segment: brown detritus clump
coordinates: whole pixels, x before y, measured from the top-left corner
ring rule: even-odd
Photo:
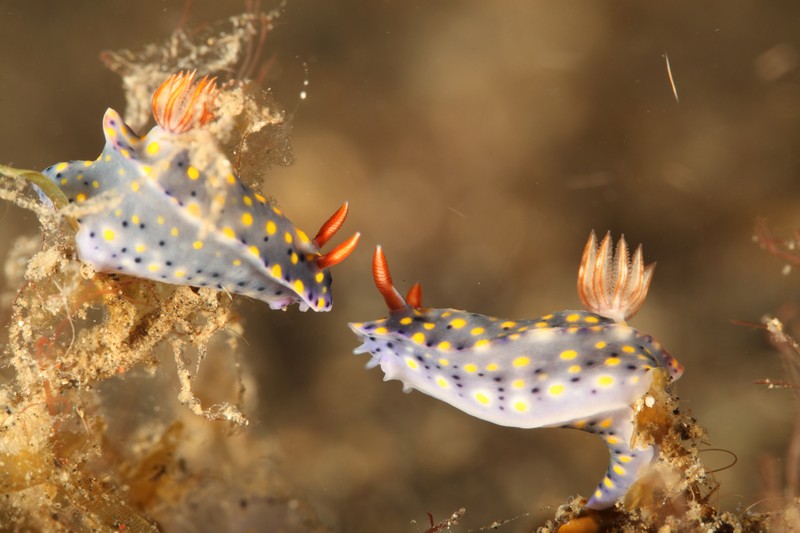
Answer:
[[[275,467],[279,453],[273,437],[246,428],[249,420],[242,411],[246,393],[251,399],[256,381],[248,366],[237,359],[243,330],[228,293],[162,284],[130,277],[95,272],[77,260],[75,246],[76,219],[89,209],[108,209],[116,199],[110,198],[82,206],[69,204],[45,190],[55,207],[39,201],[30,186],[42,175],[0,166],[0,197],[33,212],[39,219],[42,237],[18,237],[4,265],[6,293],[0,294],[1,314],[7,323],[2,350],[6,380],[0,383],[0,493],[0,529],[47,531],[136,531],[181,530],[191,525],[213,531],[225,528],[234,519],[286,531],[328,531],[309,504],[297,496]],[[140,64],[157,52],[208,71],[252,49],[253,24],[268,22],[269,16],[251,13],[231,19],[234,31],[192,45],[197,54],[177,59],[178,48],[149,47],[143,55],[110,54],[132,88],[149,74],[163,82],[162,63]],[[270,130],[281,140],[272,144],[288,149],[283,131],[266,128],[283,123],[283,113],[250,84],[229,82],[219,104],[245,116],[220,120],[208,125],[210,135],[225,133],[228,143],[241,149],[250,134]],[[194,387],[202,365],[204,374],[213,374],[214,388],[198,397]],[[140,102],[131,92],[128,99],[134,109],[150,106],[150,88]],[[172,352],[178,379],[162,362]],[[211,61],[215,42],[220,45],[219,62]],[[146,417],[139,412],[150,403],[153,407]],[[184,35],[185,46],[194,42]]]

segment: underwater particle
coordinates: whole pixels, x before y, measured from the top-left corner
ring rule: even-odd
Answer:
[[[625,323],[641,306],[652,276],[653,265],[644,267],[640,246],[629,264],[625,239],[621,239],[614,256],[608,234],[599,247],[593,232],[583,254],[577,286],[588,311],[563,311],[528,320],[506,321],[492,317],[451,309],[422,308],[421,297],[415,295],[413,304],[395,289],[383,251],[378,246],[373,259],[373,278],[391,313],[387,319],[349,325],[363,343],[354,353],[372,353],[367,368],[381,367],[387,378],[401,380],[405,390],[417,389],[474,416],[499,425],[524,428],[553,427],[580,429],[602,436],[612,458],[608,471],[586,505],[593,510],[612,507],[638,477],[640,468],[650,463],[657,453],[654,445],[634,443],[636,429],[633,406],[654,384],[654,371],[666,371],[674,382],[681,376],[684,368],[651,337],[632,328]],[[433,366],[417,367],[412,372],[401,362],[405,359],[422,361],[426,353],[434,360],[447,358],[450,388],[441,386],[436,375],[442,370]],[[423,334],[428,343],[420,344],[415,336]],[[507,334],[513,327],[518,332],[513,339]],[[435,325],[429,333],[424,324]]]

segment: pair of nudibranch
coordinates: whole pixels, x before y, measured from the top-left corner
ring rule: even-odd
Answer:
[[[655,369],[663,369],[677,380],[683,369],[653,338],[625,324],[644,302],[654,267],[644,265],[640,246],[630,262],[624,237],[614,253],[609,235],[598,245],[593,233],[583,254],[577,288],[587,311],[563,311],[528,320],[506,320],[457,310],[423,308],[420,285],[414,285],[404,299],[394,287],[380,246],[373,258],[373,278],[391,313],[387,319],[349,325],[364,342],[355,352],[371,352],[368,368],[380,365],[388,379],[399,379],[407,390],[417,389],[473,415],[496,424],[526,428],[551,426],[581,429],[601,435],[611,452],[611,466],[587,505],[597,510],[613,505],[656,454],[655,446],[634,444],[635,424],[632,405],[650,389]],[[82,213],[76,239],[79,258],[101,272],[117,272],[167,283],[216,288],[266,301],[273,309],[296,303],[303,309],[331,310],[330,268],[347,257],[357,245],[358,233],[326,254],[319,251],[343,225],[347,212],[346,202],[311,239],[262,196],[246,187],[234,174],[230,162],[202,137],[203,126],[214,119],[215,80],[206,77],[195,83],[194,73],[171,76],[154,94],[152,104],[156,125],[144,138],[134,133],[111,108],[102,119],[106,145],[98,160],[60,163],[43,171],[72,202],[81,203],[104,194],[106,205]]]

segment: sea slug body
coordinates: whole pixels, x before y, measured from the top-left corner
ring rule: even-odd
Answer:
[[[528,320],[507,320],[458,310],[422,308],[420,285],[413,286],[406,299],[394,288],[382,250],[378,246],[373,261],[374,279],[390,310],[389,318],[349,325],[363,343],[355,353],[372,353],[368,368],[380,366],[387,380],[400,380],[407,391],[415,389],[448,403],[471,415],[500,425],[524,428],[559,427],[579,429],[597,434],[604,440],[611,454],[610,468],[586,506],[601,510],[613,506],[637,477],[640,468],[651,462],[658,450],[653,446],[631,445],[635,429],[632,405],[647,392],[653,382],[653,369],[664,368],[675,381],[684,369],[652,337],[626,325],[625,320],[638,310],[646,294],[653,267],[644,267],[640,247],[629,265],[624,237],[613,257],[608,235],[599,248],[593,233],[588,242],[579,277],[579,291],[588,311],[563,311]]]
[[[195,83],[193,73],[172,75],[153,95],[153,110],[157,125],[141,138],[125,123],[117,112],[108,108],[102,122],[106,145],[95,161],[73,161],[51,165],[42,173],[60,187],[70,202],[88,206],[79,218],[80,228],[76,236],[78,257],[99,272],[114,272],[174,284],[215,288],[265,301],[273,308],[282,308],[297,302],[302,310],[329,311],[332,306],[330,267],[342,261],[354,249],[359,237],[358,233],[327,254],[321,254],[320,249],[342,225],[347,214],[347,203],[333,215],[312,240],[261,195],[247,188],[233,172],[231,162],[221,153],[203,126],[213,118],[214,81],[206,77]],[[89,201],[97,202],[91,209]]]

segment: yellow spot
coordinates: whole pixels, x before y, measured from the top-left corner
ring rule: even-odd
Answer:
[[[446,389],[450,387],[448,381],[444,378],[440,376],[436,378],[436,383],[442,388]]]
[[[63,178],[60,180],[60,184],[62,185],[66,185],[68,183],[68,179],[67,178]]]
[[[594,324],[599,322],[599,320],[597,317],[593,316],[588,316],[584,318],[584,321],[587,323]]]
[[[610,366],[616,366],[620,364],[621,360],[620,358],[616,357],[610,357],[605,360],[605,365]]]
[[[622,351],[623,351],[627,353],[633,353],[635,352],[635,348],[633,346],[625,345],[627,346],[623,346]]]
[[[530,364],[530,358],[526,356],[522,356],[515,358],[512,363],[514,367],[515,367],[519,368],[524,367]]]
[[[146,250],[146,246],[143,244],[139,244],[135,247],[135,251],[138,253],[141,253],[145,251]]]
[[[569,315],[564,319],[568,322],[573,322],[577,321],[580,317],[580,315],[576,313],[574,313]]]
[[[302,294],[304,290],[304,285],[302,281],[298,279],[297,281],[296,279],[293,285],[294,289],[298,294]]]
[[[485,329],[482,327],[476,327],[471,330],[471,334],[474,335],[480,335],[485,332]]]
[[[516,333],[509,335],[509,337],[507,337],[511,340],[517,340],[520,338],[520,334]]]
[[[599,425],[600,427],[605,429],[610,427],[612,423],[612,419],[611,418],[607,418],[603,420],[599,423]]]
[[[193,248],[197,250],[199,250],[203,248],[203,242],[198,240],[193,243]]]
[[[528,411],[528,403],[522,400],[517,400],[513,405],[514,410],[518,412],[523,413]]]
[[[155,155],[159,152],[160,148],[159,144],[154,141],[149,143],[146,147],[146,151],[150,156]]]
[[[516,326],[516,322],[512,321],[506,321],[500,324],[501,329],[502,328],[512,328]]]
[[[137,225],[140,223],[140,219],[137,215],[133,215],[131,218],[131,222],[136,225]]]
[[[159,270],[159,265],[154,263],[153,263],[148,266],[148,270],[152,272],[155,272]]]
[[[150,176],[152,173],[152,166],[146,165],[142,165],[141,168],[142,171],[146,176]]]
[[[574,365],[570,367],[569,366],[568,371],[570,373],[578,373],[581,371],[581,367],[578,365]]]
[[[298,238],[302,243],[306,243],[310,242],[310,240],[306,233],[299,229],[296,229],[296,233]]]
[[[474,396],[477,402],[483,405],[489,405],[490,401],[490,400],[489,396],[485,393],[481,392],[476,392]]]
[[[408,367],[413,370],[418,370],[419,366],[418,362],[410,357],[406,357],[405,360]]]
[[[87,198],[87,197],[84,193],[80,193],[76,195],[76,201],[80,203],[85,201]]]
[[[549,387],[548,392],[553,396],[557,396],[563,393],[565,388],[563,384],[554,384]]]
[[[440,358],[438,361],[438,363],[442,366],[449,366],[450,363],[449,360],[448,360],[444,358]]]
[[[273,277],[277,278],[281,278],[282,274],[282,270],[281,265],[276,263],[272,266],[271,270]]]
[[[543,328],[548,326],[549,325],[548,322],[544,321],[540,321],[540,322],[535,323],[535,327],[539,328]]]
[[[597,489],[594,494],[595,497],[597,498],[601,498],[603,495],[602,491],[598,489]]]
[[[453,319],[450,323],[450,326],[454,329],[459,329],[463,328],[466,324],[466,320],[459,318],[455,318],[457,319]]]
[[[179,235],[179,231],[177,227],[172,227],[170,232],[172,236],[176,237]]]
[[[445,351],[450,349],[451,347],[450,343],[447,341],[443,341],[438,344],[437,348]]]
[[[630,383],[635,385],[639,383],[640,379],[640,377],[638,376],[632,376],[629,381]]]
[[[315,281],[318,283],[322,283],[324,279],[324,273],[322,272],[317,272],[319,273],[315,274]]]
[[[468,373],[474,373],[477,371],[477,367],[475,364],[469,363],[464,365],[464,371]]]
[[[607,488],[612,489],[614,488],[614,484],[610,478],[604,476],[603,483]]]
[[[606,347],[607,345],[607,343],[603,341],[602,341],[595,343],[595,348],[600,349],[602,349]]]
[[[427,330],[431,330],[435,328],[435,323],[429,322],[427,322],[423,324],[423,328]]]
[[[609,386],[613,384],[614,380],[614,378],[610,376],[606,375],[598,377],[597,381],[598,385],[603,386]]]
[[[581,429],[585,427],[588,422],[586,419],[581,419],[583,420],[578,420],[572,423],[573,427],[577,429]]]
[[[517,389],[522,389],[525,385],[525,381],[522,379],[516,379],[511,383],[512,388]]]
[[[282,214],[282,211],[278,208],[277,207],[273,207],[272,209],[275,214],[279,216],[283,215]]]
[[[113,230],[109,229],[104,229],[103,232],[103,236],[106,241],[113,241],[115,237],[115,234]]]
[[[322,308],[325,304],[325,300],[323,297],[319,297],[317,301],[317,306],[318,308]]]
[[[299,259],[298,255],[297,254],[293,252],[291,255],[290,259],[292,263],[292,264],[296,265],[298,263]]]
[[[105,155],[103,158],[104,161],[106,162],[110,162],[112,159],[111,155]]]
[[[566,350],[562,352],[561,352],[559,356],[562,360],[571,360],[576,358],[578,354],[575,350]]]
[[[488,346],[491,342],[487,339],[480,339],[475,343],[474,347],[479,349]]]
[[[124,168],[120,168],[117,173],[121,176],[125,176],[126,173]],[[127,158],[127,151],[123,150],[121,151],[126,153],[122,154]],[[135,190],[134,192],[136,192]]]
[[[226,177],[226,181],[230,184],[235,184],[236,180],[235,176],[231,175],[233,174],[228,174]]]
[[[262,203],[264,203],[266,202],[266,198],[260,194],[256,193],[254,195],[257,200]]]
[[[411,337],[412,341],[418,344],[423,344],[425,341],[425,337],[423,333],[419,332],[417,332]]]
[[[244,212],[241,217],[241,221],[243,225],[248,226],[252,225],[253,221],[253,215],[248,212]]]
[[[374,333],[379,335],[383,335],[387,333],[388,332],[387,328],[383,327],[379,327],[374,330]]]
[[[241,265],[241,261],[240,259],[236,259],[231,263],[235,266],[239,266]]]
[[[117,209],[114,211],[114,215],[117,217],[121,217],[122,213],[122,211],[121,209]]]
[[[223,234],[227,237],[231,239],[235,239],[235,233],[233,229],[229,227],[224,227],[222,231]]]
[[[400,320],[400,324],[403,325],[408,325],[412,323],[413,319],[410,317],[404,317],[404,318]]]
[[[69,163],[63,162],[54,167],[57,172],[60,172],[66,169]]]
[[[163,216],[159,215],[158,215],[156,219],[157,224],[162,225],[163,225],[164,221],[165,221]]]
[[[615,445],[620,443],[620,439],[618,437],[614,436],[609,436],[605,439],[608,444]]]
[[[497,363],[491,363],[486,366],[486,370],[489,371],[494,371],[498,370],[499,366]]]
[[[95,179],[92,183],[92,187],[96,189],[98,189],[100,185],[98,181],[96,180]]]
[[[629,463],[631,460],[632,462],[632,457],[628,455],[621,455],[617,456],[617,458],[620,462],[625,463]]]
[[[292,243],[293,239],[292,235],[288,232],[286,232],[284,236],[286,243]]]
[[[274,222],[270,220],[271,221],[267,221],[265,228],[268,235],[273,235],[275,234],[277,229],[275,224]]]
[[[138,181],[133,181],[132,183],[131,181],[130,187],[133,192],[138,192],[140,189],[140,185]]]
[[[174,276],[178,278],[181,278],[185,276],[185,271],[179,269],[174,272]]]
[[[248,249],[250,253],[256,257],[260,257],[260,252],[258,248],[255,246],[253,245],[248,248]]]
[[[250,197],[245,195],[244,197],[243,195],[243,201],[246,206],[252,206],[253,203],[251,198]]]
[[[85,167],[89,167],[92,166],[93,163],[94,162],[86,160],[88,161],[83,161],[83,163]]]

